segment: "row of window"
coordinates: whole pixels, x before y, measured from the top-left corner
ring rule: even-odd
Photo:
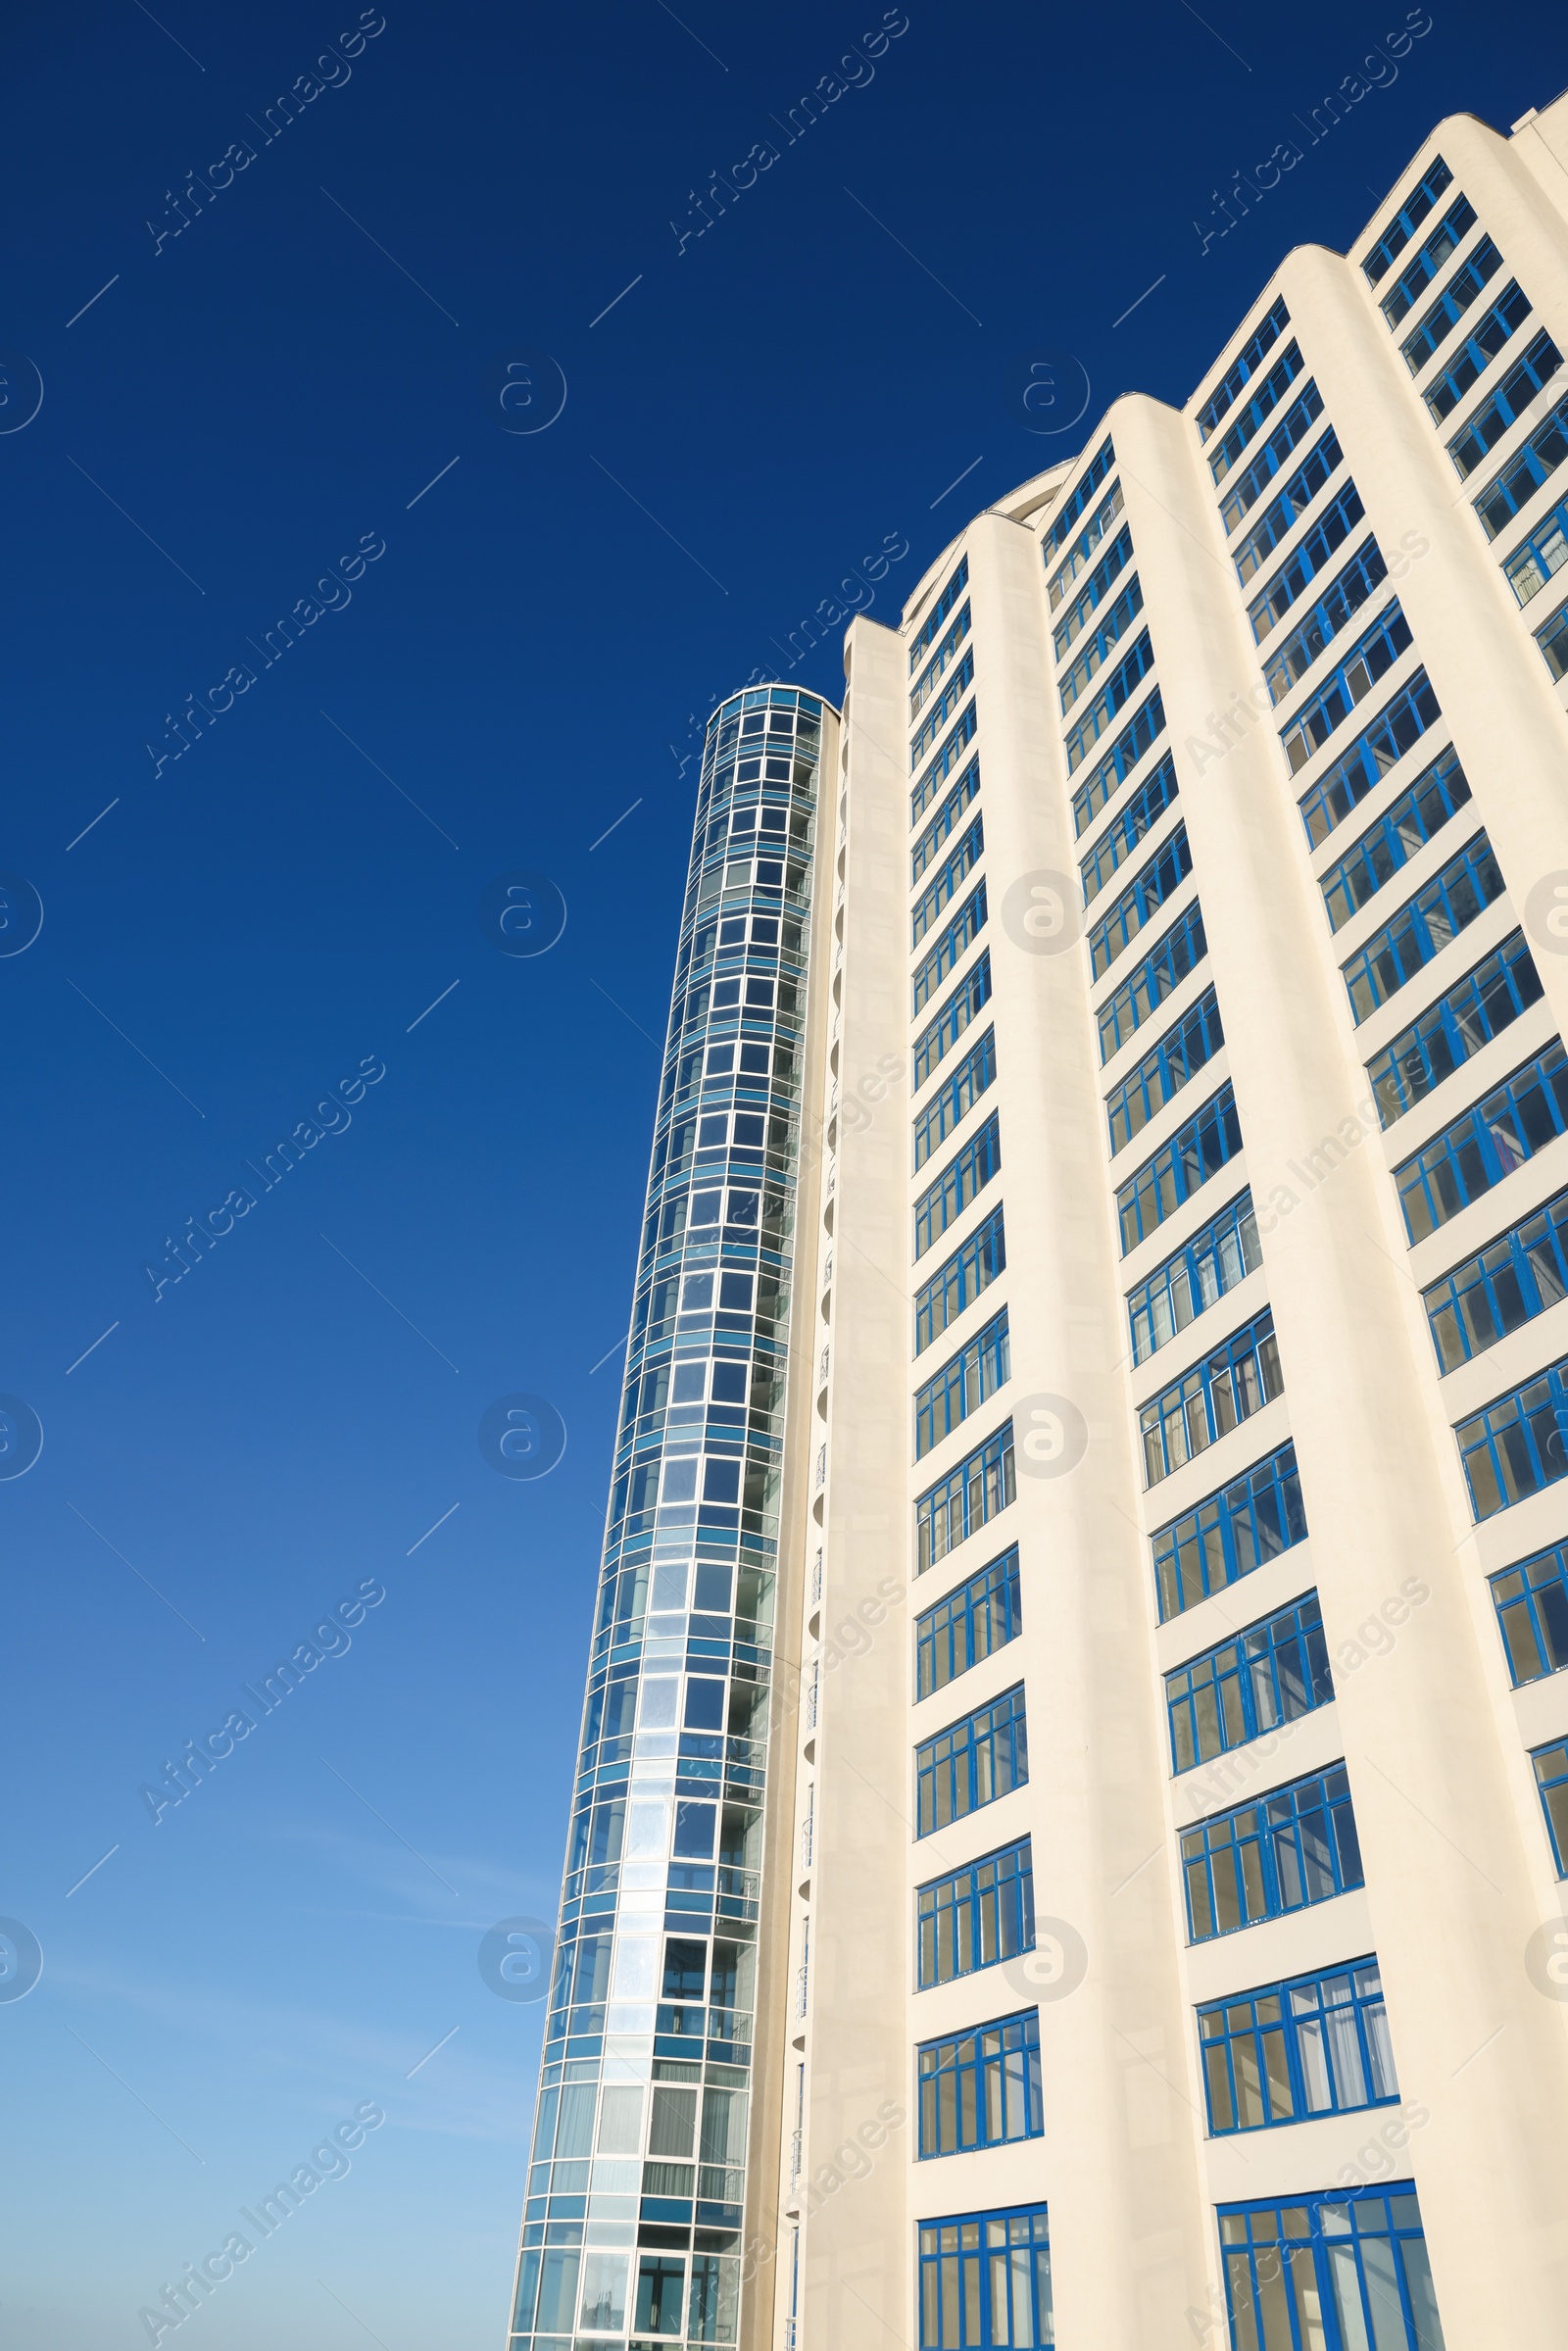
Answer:
[[[1072,802],[1075,837],[1079,838],[1101,808],[1104,807],[1164,730],[1165,714],[1157,683],[1110,747],[1074,792]]]
[[[1348,479],[1285,564],[1277,571],[1248,609],[1255,643],[1261,644],[1287,612],[1299,600],[1309,582],[1317,577],[1364,514],[1363,503],[1353,481]]]
[[[1152,1118],[1175,1097],[1222,1048],[1224,1040],[1215,990],[1210,985],[1112,1092],[1104,1103],[1112,1156],[1128,1145]]]
[[[1051,610],[1054,612],[1078,575],[1089,562],[1122,510],[1121,482],[1114,480],[1047,584],[1051,599]],[[1049,564],[1053,552],[1049,535],[1041,551]],[[1067,504],[1075,507],[1074,521],[1084,509],[1070,499]],[[1080,497],[1089,484],[1087,478],[1075,496]]]
[[[993,988],[989,948],[973,962],[964,978],[917,1039],[913,1051],[912,1087],[917,1094],[951,1049],[965,1032],[990,1000]]]
[[[995,1029],[988,1028],[945,1082],[913,1123],[913,1166],[917,1172],[996,1080]]]
[[[1091,852],[1079,862],[1084,906],[1088,906],[1178,796],[1178,786],[1173,759],[1168,751],[1111,823],[1102,832]]]
[[[1503,892],[1503,880],[1484,830],[1473,837],[1448,863],[1341,968],[1355,1023],[1359,1024],[1448,945]]]

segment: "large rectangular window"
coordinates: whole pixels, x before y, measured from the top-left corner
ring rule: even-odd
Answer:
[[[1076,770],[1100,737],[1107,730],[1117,711],[1126,705],[1137,685],[1154,666],[1149,634],[1146,628],[1113,671],[1079,720],[1067,732],[1065,741],[1069,775]]]
[[[1568,1473],[1568,1358],[1560,1358],[1532,1379],[1455,1426],[1454,1432],[1474,1518],[1478,1523],[1548,1487]]]
[[[1568,1663],[1568,1546],[1557,1544],[1489,1578],[1514,1688],[1522,1687],[1562,1670]]]
[[[1568,457],[1568,401],[1563,401],[1522,445],[1472,503],[1488,541],[1494,539],[1535,496]]]
[[[1283,1393],[1283,1382],[1270,1308],[1265,1310],[1140,1409],[1146,1489],[1154,1486]]]
[[[1557,1876],[1561,1879],[1568,1876],[1568,1740],[1555,1740],[1532,1752],[1532,1759]]]
[[[1277,706],[1289,696],[1387,576],[1387,565],[1374,538],[1368,538],[1263,665],[1271,704]]]
[[[1535,640],[1553,679],[1559,682],[1568,675],[1568,605],[1564,605],[1544,626],[1535,632]]]
[[[917,1260],[950,1226],[1000,1169],[1000,1124],[995,1111],[914,1203],[914,1253]]]
[[[913,1122],[913,1169],[918,1171],[996,1080],[995,1031],[989,1027]]]
[[[1419,374],[1501,266],[1501,257],[1491,236],[1484,233],[1464,265],[1455,272],[1442,294],[1399,347],[1411,376]]]
[[[1283,297],[1276,301],[1195,417],[1201,442],[1206,443],[1224,416],[1229,413],[1242,388],[1255,373],[1265,353],[1273,347],[1289,322],[1289,312]]]
[[[1211,475],[1216,486],[1225,479],[1265,419],[1277,408],[1303,366],[1298,347],[1293,340],[1259,384],[1251,399],[1236,415],[1236,419],[1217,444],[1209,458]]]
[[[1434,421],[1442,423],[1514,334],[1532,315],[1531,306],[1515,280],[1511,281],[1488,312],[1481,317],[1466,339],[1449,358],[1446,368],[1434,377],[1422,396]]]
[[[1192,857],[1185,826],[1180,822],[1156,854],[1144,865],[1090,934],[1092,971],[1098,979],[1191,872]]]
[[[1449,746],[1413,783],[1319,880],[1331,930],[1336,931],[1376,895],[1472,796],[1455,751]]]
[[[1221,518],[1227,535],[1232,535],[1323,414],[1323,401],[1314,381],[1308,380],[1295,403],[1243,471],[1235,476],[1220,505]],[[1332,427],[1325,432],[1264,517],[1265,538],[1254,546],[1254,534],[1232,551],[1243,585],[1252,575],[1343,459]]]
[[[937,989],[955,968],[987,920],[986,883],[983,878],[911,976],[912,1014],[918,1016]]]
[[[1012,1425],[1009,1419],[952,1472],[918,1497],[915,1507],[917,1575],[926,1572],[969,1535],[1012,1503],[1017,1494]]]
[[[1079,862],[1084,906],[1092,902],[1179,795],[1173,759],[1168,752],[1152,771],[1138,791],[1099,838],[1093,850]]]
[[[989,949],[978,957],[967,974],[917,1040],[913,1052],[913,1087],[916,1094],[989,1001],[993,990]]]
[[[910,886],[917,884],[939,849],[952,833],[958,818],[977,797],[980,786],[978,755],[974,755],[938,811],[919,836],[911,853]]]
[[[1261,1255],[1250,1193],[1245,1190],[1194,1238],[1159,1266],[1127,1298],[1133,1361],[1141,1364],[1259,1266]]]
[[[1145,598],[1136,572],[1084,643],[1081,651],[1059,678],[1058,687],[1062,716],[1074,706],[1142,611]]]
[[[1161,1622],[1168,1621],[1301,1542],[1308,1535],[1294,1445],[1289,1443],[1151,1537]]]
[[[1520,607],[1527,605],[1568,562],[1568,501],[1538,522],[1527,538],[1509,554],[1503,564],[1504,573]]]
[[[1298,804],[1309,845],[1318,849],[1333,830],[1382,780],[1443,713],[1425,670],[1420,668]]]
[[[1008,2351],[1055,2343],[1047,2205],[1037,2204],[921,2224],[919,2231],[920,2306],[919,2351]]]
[[[938,793],[977,731],[977,704],[970,700],[910,794],[910,822],[914,824],[934,801]]]
[[[1413,2182],[1388,2189],[1365,2188],[1277,2202],[1220,2207],[1218,2215],[1232,2340],[1242,2351],[1444,2351],[1444,2339]]]
[[[915,1620],[916,1699],[926,1698],[1016,1638],[1022,1630],[1018,1551],[1016,1543]]]
[[[1355,1023],[1359,1024],[1448,945],[1503,892],[1503,880],[1484,831],[1478,834],[1342,968]]]
[[[1224,1039],[1215,991],[1210,986],[1111,1094],[1105,1104],[1111,1155],[1125,1148],[1159,1110],[1169,1102],[1221,1049]]]
[[[1341,1764],[1201,1822],[1183,1832],[1180,1838],[1190,1940],[1199,1943],[1325,1900],[1363,1885],[1363,1871],[1347,1772]]]
[[[957,888],[979,861],[984,850],[983,814],[977,813],[960,840],[945,860],[943,867],[911,908],[911,949],[918,946],[956,894]]]
[[[1200,902],[1195,898],[1184,913],[1099,1009],[1097,1017],[1102,1064],[1105,1063],[1200,963],[1207,953]]]
[[[1525,412],[1542,389],[1562,367],[1561,355],[1548,333],[1539,332],[1520,359],[1508,369],[1495,391],[1472,415],[1447,443],[1448,456],[1461,479],[1467,479]]]
[[[1467,1108],[1449,1127],[1393,1171],[1410,1243],[1414,1244],[1452,1218],[1568,1128],[1568,1059],[1560,1040],[1555,1038],[1540,1056],[1516,1069],[1489,1097]]]
[[[1396,2101],[1399,2096],[1379,1969],[1373,1957],[1331,1971],[1262,1987],[1197,2011],[1210,2134],[1222,2135]]]
[[[942,728],[953,715],[974,676],[974,650],[971,644],[966,650],[958,665],[909,742],[909,772],[913,771],[926,752],[935,742]]]
[[[1017,2142],[1043,2135],[1038,2007],[954,2035],[917,2045],[918,2116],[917,2159],[925,2160]]]
[[[1248,609],[1255,643],[1259,644],[1298,602],[1311,581],[1319,576],[1364,514],[1362,500],[1353,480],[1348,480],[1324,511],[1317,523],[1302,538],[1292,557],[1273,576]]]
[[[921,1353],[1005,1268],[1005,1248],[1002,1202],[915,1295],[915,1355]]]
[[[917,1978],[919,1989],[952,1981],[1003,1962],[1034,1945],[1034,1921],[1031,1845],[1027,1837],[920,1887],[917,1892]]]
[[[1429,215],[1438,199],[1451,183],[1452,174],[1445,161],[1437,156],[1424,177],[1411,192],[1403,206],[1360,264],[1370,284],[1378,284],[1400,252],[1404,250],[1416,228]]]
[[[919,1460],[992,1396],[1010,1375],[1010,1355],[1007,1311],[1005,1307],[917,1391],[914,1398],[915,1459]]]
[[[945,586],[910,645],[908,657],[908,673],[912,675],[933,643],[949,613],[968,583],[968,563],[965,555]]]
[[[1241,1128],[1233,1091],[1227,1082],[1176,1135],[1116,1190],[1116,1205],[1124,1256],[1241,1150]]]
[[[1397,327],[1446,264],[1477,220],[1476,212],[1464,194],[1459,195],[1386,294],[1381,297],[1379,306],[1391,329]]]
[[[1516,930],[1366,1065],[1384,1129],[1422,1101],[1462,1063],[1514,1022],[1544,992],[1521,930]]]
[[[998,1800],[1028,1782],[1024,1690],[1021,1682],[989,1703],[916,1745],[917,1837],[922,1837]]]
[[[1072,803],[1075,837],[1080,835],[1125,780],[1164,729],[1165,719],[1160,692],[1156,685],[1107,751],[1074,792]]]
[[[1124,525],[1072,605],[1054,630],[1054,651],[1058,661],[1064,657],[1133,556],[1130,528]]]
[[[1345,658],[1328,681],[1305,703],[1279,736],[1294,775],[1303,767],[1412,643],[1410,628],[1396,600],[1383,612]]]
[[[1120,483],[1112,483],[1100,506],[1049,582],[1049,599],[1052,612],[1055,612],[1071,584],[1093,559],[1094,554],[1123,511],[1124,501]],[[1049,541],[1043,548],[1043,559],[1049,566],[1054,557]]]
[[[1568,1189],[1557,1193],[1520,1223],[1424,1290],[1422,1296],[1441,1374],[1449,1372],[1568,1297]]]
[[[1180,1775],[1332,1701],[1334,1693],[1318,1597],[1315,1591],[1268,1619],[1257,1622],[1164,1677],[1174,1773]]]

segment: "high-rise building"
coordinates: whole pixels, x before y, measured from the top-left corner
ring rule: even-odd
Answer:
[[[793,2351],[1061,2345],[1064,2351],[1557,2351],[1568,2297],[1568,98],[1500,136],[1467,117],[1440,125],[1348,253],[1293,251],[1183,411],[1120,398],[1082,451],[977,515],[930,566],[894,629],[862,614],[848,629],[844,713],[780,686],[736,695],[709,726],[650,1188],[519,2269],[513,2351],[684,2343]]]

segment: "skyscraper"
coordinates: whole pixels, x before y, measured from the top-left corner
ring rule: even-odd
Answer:
[[[1184,409],[1120,398],[1082,452],[978,514],[930,566],[894,629],[861,614],[848,629],[844,714],[782,687],[735,696],[709,726],[652,1174],[516,2296],[514,2351],[601,2342],[1138,2351],[1194,2342],[1250,2351],[1544,2351],[1561,2340],[1568,2246],[1568,98],[1500,136],[1466,117],[1440,125],[1346,256],[1291,253]]]

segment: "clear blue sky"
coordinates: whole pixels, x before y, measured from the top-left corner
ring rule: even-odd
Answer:
[[[628,0],[604,10],[401,5],[358,50],[355,4],[238,11],[92,0],[14,18],[5,37],[6,346],[42,373],[42,410],[0,443],[8,602],[0,862],[42,896],[42,933],[0,966],[6,1141],[0,1383],[42,1420],[38,1462],[0,1487],[6,1805],[0,1905],[42,1942],[42,1981],[0,2010],[4,2351],[113,2351],[146,2341],[135,2315],[363,2104],[387,2120],[178,2334],[211,2350],[497,2350],[505,2324],[542,2009],[492,1997],[475,1963],[487,1928],[555,1905],[617,1390],[613,1346],[625,1323],[693,793],[693,727],[888,538],[909,542],[871,609],[886,616],[965,514],[1078,445],[1122,389],[1182,401],[1284,251],[1303,239],[1344,247],[1437,119],[1465,109],[1501,127],[1568,82],[1568,23],[1541,0],[1435,0],[1433,26],[1226,237],[1200,251],[1214,187],[1264,161],[1405,13],[1343,0],[1294,12],[1144,0],[1121,12],[924,5],[793,143],[788,110],[882,21],[880,9]],[[156,1825],[139,1791],[366,1581],[386,1594],[285,1701]],[[485,1407],[518,1390],[553,1401],[568,1445],[541,1482],[496,1476],[476,1441]],[[548,955],[504,956],[480,930],[485,890],[520,867],[554,877],[569,919]],[[1093,385],[1075,431],[1033,435],[1008,396],[1022,363],[1071,353]],[[568,397],[546,431],[502,430],[493,371],[521,350],[553,354]],[[367,1062],[381,1074],[270,1193],[246,1170]],[[257,1204],[157,1298],[142,1265],[243,1185]],[[691,200],[763,142],[779,155],[698,237]],[[255,679],[176,760],[178,713],[244,664]],[[269,667],[265,634],[332,569],[342,592]],[[332,79],[270,138],[266,110],[343,36]],[[838,699],[838,632],[790,674]],[[0,426],[25,413],[34,379],[12,359]]]

